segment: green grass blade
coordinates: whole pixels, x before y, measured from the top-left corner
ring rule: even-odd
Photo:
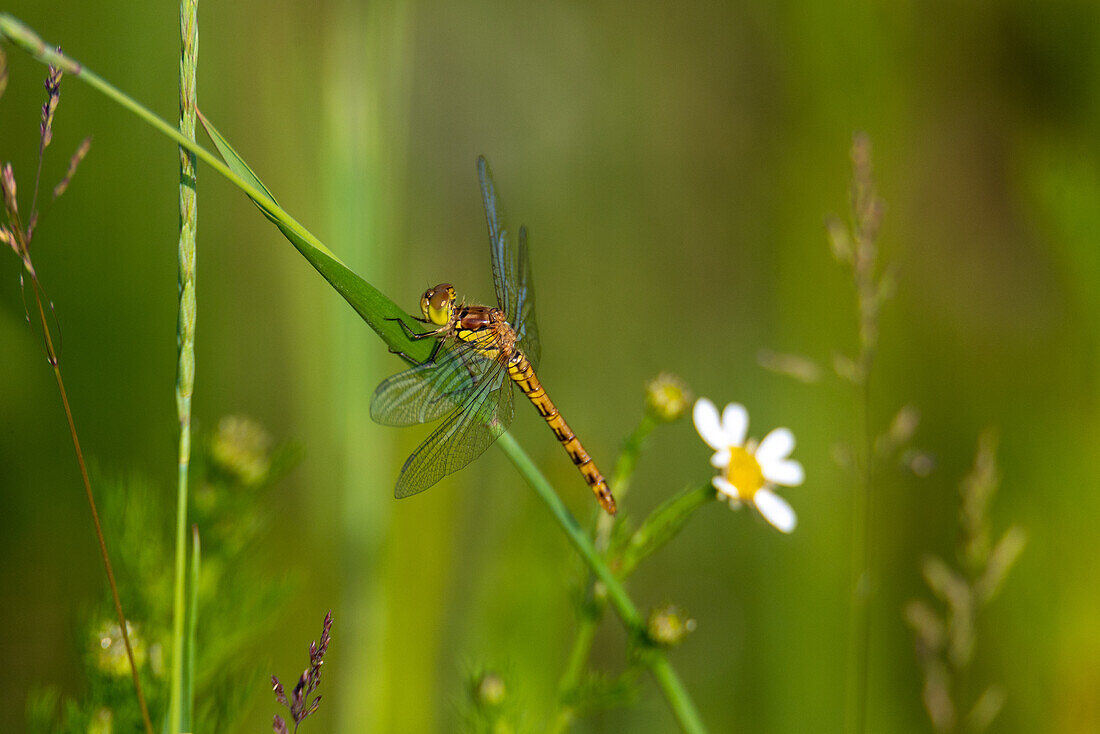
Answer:
[[[224,164],[211,153],[187,138],[163,120],[79,63],[44,42],[33,30],[8,13],[0,13],[0,37],[6,38],[41,62],[55,65],[66,73],[82,80],[135,114],[158,131],[195,155],[245,192],[298,250],[392,349],[403,352],[415,360],[422,361],[429,356],[432,347],[431,340],[410,341],[396,322],[386,319],[410,318],[401,308],[349,269],[313,235],[279,207],[256,176],[223,136],[199,113],[199,118],[225,160]]]
[[[408,314],[369,283],[348,268],[330,251],[319,243],[311,243],[287,224],[261,200],[252,199],[264,214],[284,235],[306,259],[355,310],[391,349],[403,352],[418,361],[427,360],[432,348],[431,340],[410,341],[397,322],[388,319],[404,319],[410,321]],[[273,204],[276,200],[252,170],[207,118],[200,113],[201,123],[228,167],[248,183],[267,194]]]

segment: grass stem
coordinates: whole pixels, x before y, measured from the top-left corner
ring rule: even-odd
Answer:
[[[129,662],[134,685],[145,728],[146,734],[153,734],[153,728],[136,665],[115,577],[109,556],[88,473],[71,408],[61,373],[59,359],[56,352],[43,305],[43,294],[35,272],[29,262],[29,256],[25,244],[22,246],[24,262],[29,273],[43,335],[48,361],[52,368],[62,402],[93,521],[100,552],[104,565],[121,634]]]
[[[179,191],[180,231],[178,245],[178,290],[179,304],[177,324],[178,362],[175,393],[179,426],[176,523],[171,682],[168,728],[174,732],[190,728],[190,701],[184,701],[184,658],[188,485],[191,448],[191,409],[195,371],[195,342],[196,298],[195,283],[197,214],[195,153],[181,146],[179,152],[180,180]],[[198,43],[197,32],[197,0],[181,0],[180,114],[179,133],[194,142],[197,121],[196,76]]]

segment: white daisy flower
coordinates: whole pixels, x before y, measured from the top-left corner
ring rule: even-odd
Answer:
[[[775,428],[758,444],[753,440],[747,440],[748,416],[745,406],[735,403],[726,405],[721,415],[712,401],[702,397],[694,404],[693,417],[696,428],[702,438],[715,452],[711,459],[711,465],[723,471],[711,480],[721,499],[726,498],[734,510],[743,502],[752,505],[769,523],[784,533],[790,533],[796,526],[796,515],[788,503],[773,491],[776,485],[799,486],[804,480],[804,471],[800,463],[788,458],[795,445],[794,436],[788,428]]]

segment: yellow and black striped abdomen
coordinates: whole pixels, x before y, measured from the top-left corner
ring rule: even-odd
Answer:
[[[522,353],[516,352],[508,364],[508,371],[511,378],[534,405],[578,468],[604,510],[613,515],[616,511],[616,503],[606,481],[582,445],[546,393],[528,360]]]

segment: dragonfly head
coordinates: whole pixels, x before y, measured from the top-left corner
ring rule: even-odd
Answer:
[[[424,318],[434,324],[442,326],[450,323],[454,309],[455,291],[452,285],[443,283],[425,291],[421,300],[421,308]]]

